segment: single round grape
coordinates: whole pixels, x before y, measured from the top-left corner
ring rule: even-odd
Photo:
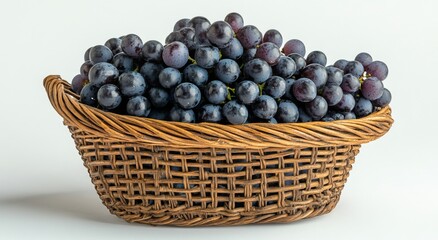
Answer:
[[[242,63],[246,63],[255,58],[255,56],[257,49],[255,48],[251,48],[249,49],[245,49],[241,58],[240,59]]]
[[[352,111],[356,103],[356,102],[353,95],[349,93],[344,93],[342,97],[340,102],[339,103],[335,105],[335,108],[339,110],[344,112],[348,112]]]
[[[209,104],[205,104],[207,105],[203,105],[199,110],[198,114],[198,118],[199,122],[212,122],[216,123],[221,121],[222,119],[222,109],[219,105]]]
[[[221,81],[217,80],[214,80],[209,82],[206,86],[204,90],[204,95],[209,102],[215,104],[219,104],[224,103],[228,95],[228,90],[226,85]]]
[[[292,87],[296,80],[292,78],[287,78],[289,79],[285,79],[286,83],[286,87],[285,94],[284,93],[283,98],[291,100],[295,100],[295,97],[293,95]]]
[[[254,48],[262,42],[262,34],[258,29],[258,28],[252,25],[247,25],[243,27],[239,29],[239,30],[236,34],[237,39],[241,42],[242,45],[245,49]]]
[[[296,66],[295,62],[292,58],[285,56],[280,56],[280,57],[277,64],[274,66],[273,67],[273,73],[278,76],[285,78],[288,78],[292,76],[296,71]]]
[[[107,40],[104,45],[110,49],[112,51],[113,55],[115,55],[121,52],[122,52],[121,43],[123,41],[119,38],[111,38]]]
[[[230,25],[227,22],[223,21],[217,21],[210,25],[210,26],[207,31],[207,37],[210,42],[219,48],[223,48],[229,45],[231,41],[234,37],[234,32]]]
[[[316,98],[317,92],[317,88],[314,82],[311,80],[307,78],[301,78],[297,80],[296,80],[292,86],[292,92],[295,99],[301,102],[309,102]]]
[[[110,110],[114,109],[118,107],[122,101],[122,95],[119,89],[116,85],[112,84],[106,84],[99,88],[99,89],[97,93],[97,98],[99,105],[108,110]]]
[[[195,114],[193,110],[191,109],[183,109],[177,106],[175,106],[170,110],[169,115],[171,121],[183,122],[190,123],[194,123],[196,120]]]
[[[182,75],[179,70],[175,69],[176,68],[167,67],[160,72],[158,77],[160,85],[165,88],[169,89],[174,87],[181,83],[182,81]]]
[[[315,63],[319,64],[323,66],[325,66],[327,63],[327,58],[325,54],[323,52],[319,51],[313,51],[309,53],[306,59],[306,61],[307,65]]]
[[[244,50],[243,47],[240,42],[237,38],[233,38],[228,46],[225,47],[221,49],[222,56],[223,58],[227,58],[235,60],[239,59],[243,54]]]
[[[185,18],[178,20],[175,24],[173,30],[174,31],[179,31],[180,29],[188,26],[188,22],[191,20],[187,18]]]
[[[355,62],[356,61],[360,62],[363,66],[364,67],[368,66],[373,60],[370,54],[369,54],[365,52],[361,52],[363,53],[359,53],[355,58]]]
[[[286,90],[286,81],[281,77],[277,76],[273,76],[269,78],[265,83],[263,91],[263,94],[268,95],[276,99],[280,98],[285,94]]]
[[[148,84],[150,86],[155,87],[160,86],[159,81],[159,74],[164,68],[161,64],[150,62],[145,62],[141,68],[140,69],[140,73],[144,78]]]
[[[306,52],[305,46],[302,41],[301,41],[297,39],[293,39],[286,42],[282,50],[282,52],[286,55],[293,54],[291,53],[296,53],[304,57]]]
[[[230,100],[232,101],[229,101],[222,107],[223,115],[231,124],[243,124],[247,121],[248,117],[248,110],[245,105],[239,103],[235,100]]]
[[[161,108],[166,106],[169,102],[170,101],[170,97],[169,93],[165,89],[157,87],[152,87],[148,92],[148,98],[150,101],[153,107],[157,108]]]
[[[273,97],[266,95],[261,95],[260,97],[259,95],[251,105],[253,114],[257,117],[263,119],[269,119],[273,117],[276,113],[278,108],[277,103]]]
[[[383,91],[383,93],[381,97],[373,101],[372,102],[375,107],[384,107],[388,105],[391,101],[392,97],[390,91],[388,89],[384,88]]]
[[[343,71],[336,67],[332,66],[327,66],[329,67],[326,67],[327,76],[327,80],[326,84],[329,85],[335,85],[340,86],[343,80],[344,73],[343,72]]]
[[[185,109],[191,109],[195,107],[200,103],[201,99],[201,93],[199,89],[196,85],[193,84],[188,82],[185,82],[180,84],[175,88],[174,97],[175,102],[182,108]]]
[[[212,68],[218,63],[220,56],[220,52],[218,48],[210,46],[205,46],[207,47],[202,47],[197,49],[194,56],[196,63],[201,67],[208,69]]]
[[[356,115],[352,112],[346,112],[342,113],[344,115],[344,119],[347,119],[345,120],[350,119],[356,119]]]
[[[379,98],[383,95],[383,91],[384,87],[382,82],[378,79],[374,77],[370,77],[372,78],[368,78],[362,83],[361,92],[364,98],[365,98],[369,100],[375,100]]]
[[[80,74],[86,79],[88,79],[88,75],[89,71],[93,65],[93,63],[89,60],[87,61],[86,61],[81,65],[80,70]]]
[[[217,64],[215,68],[215,74],[218,79],[227,84],[229,84],[235,82],[238,78],[240,74],[240,68],[238,64],[234,60],[230,59],[221,59]]]
[[[309,102],[305,103],[305,107],[306,111],[312,119],[317,120],[319,120],[327,114],[328,109],[328,105],[326,101],[323,97],[319,96],[316,96],[315,99]]]
[[[258,58],[265,60],[270,66],[277,64],[279,59],[281,55],[281,53],[278,47],[274,43],[268,42],[266,42],[259,45],[256,51],[255,57]]]
[[[126,54],[122,52],[117,54],[113,57],[112,64],[118,69],[119,73],[134,71],[135,67],[134,59]]]
[[[296,73],[297,73],[301,70],[307,65],[304,57],[297,53],[294,53],[287,55],[289,57],[294,60],[294,61],[296,65]]]
[[[134,96],[128,100],[126,107],[126,110],[129,115],[137,116],[148,117],[149,114],[151,110],[151,105],[149,101],[146,97],[142,96]]]
[[[171,32],[165,39],[165,44],[169,44],[173,42],[178,41],[182,38],[181,33],[178,31],[173,31],[175,32]]]
[[[192,49],[196,45],[195,40],[196,33],[194,28],[188,27],[184,27],[178,31],[178,33],[176,36],[176,40],[174,41],[178,41],[181,42],[186,45],[188,49]]]
[[[297,122],[299,118],[299,113],[298,108],[292,101],[286,100],[281,100],[278,105],[278,109],[275,118],[278,122],[285,123]]]
[[[357,117],[360,118],[368,115],[372,113],[373,107],[373,106],[370,100],[366,99],[361,97],[356,104],[354,108],[354,112]]]
[[[195,50],[201,47],[209,47],[213,45],[209,42],[209,41],[207,37],[207,32],[205,31],[201,32],[197,32],[195,31],[194,41],[194,45],[192,47],[191,45],[191,50]]]
[[[244,25],[244,21],[242,16],[238,13],[232,12],[227,15],[224,20],[225,22],[229,23],[235,33],[237,33],[239,29],[243,27]]]
[[[92,47],[90,51],[89,56],[90,61],[94,64],[102,62],[110,62],[113,56],[113,54],[111,50],[107,47],[102,45],[97,45],[93,47]]]
[[[87,49],[84,54],[84,61],[89,61],[90,60],[89,55],[90,52],[92,47],[91,47]]]
[[[281,34],[278,30],[274,29],[270,29],[264,34],[263,38],[263,42],[270,42],[274,43],[279,49],[281,47],[283,42],[283,38]]]
[[[327,81],[328,75],[326,70],[324,66],[316,63],[311,63],[313,64],[308,65],[301,71],[300,76],[304,78],[307,78],[313,81],[318,89],[322,89],[326,83]]]
[[[261,59],[256,58],[252,60],[251,60],[245,64],[243,69],[246,76],[250,77],[252,79],[257,83],[260,84],[264,82],[270,77],[272,76],[272,69],[270,65],[265,61]]]
[[[130,97],[139,95],[143,95],[144,92],[147,87],[146,83],[142,75],[137,72],[125,72],[120,75],[118,81],[119,89],[123,96]]]
[[[387,78],[388,73],[388,69],[387,65],[383,62],[379,61],[373,61],[365,68],[366,72],[372,76],[382,81]]]
[[[328,106],[333,106],[340,102],[342,98],[343,94],[342,88],[336,85],[327,85],[323,88],[321,96],[327,101]]]
[[[184,76],[184,80],[192,83],[201,88],[207,83],[209,77],[208,72],[207,70],[203,68],[196,64],[191,64],[184,69],[183,76]]]
[[[166,65],[170,67],[177,68],[181,68],[188,62],[189,54],[188,49],[183,43],[176,41],[165,46],[163,50],[162,57],[163,60]]]
[[[96,107],[97,105],[97,93],[99,89],[100,88],[90,83],[83,86],[83,87],[80,93],[80,102],[90,106]]]
[[[335,120],[344,120],[345,118],[344,114],[340,113],[334,113],[330,116]]]
[[[95,85],[95,86],[99,87],[105,84],[111,83],[115,83],[119,75],[119,73],[116,67],[109,63],[103,62],[102,62],[95,64],[89,71],[88,78],[91,84]]]
[[[140,37],[134,34],[128,34],[122,38],[121,47],[123,51],[124,52],[129,56],[133,57],[134,58],[141,58],[143,43]]]
[[[361,84],[358,78],[351,74],[345,74],[342,81],[341,85],[340,85],[343,91],[347,93],[354,93],[359,90]]]
[[[364,69],[363,65],[360,62],[356,61],[351,61],[347,63],[347,64],[344,68],[344,74],[351,74],[356,77],[358,78],[363,75]]]
[[[302,107],[300,107],[298,108],[299,114],[299,122],[309,122],[313,121],[312,117],[310,117]]]
[[[74,92],[78,94],[80,94],[82,90],[83,87],[87,84],[88,84],[88,79],[83,76],[82,74],[78,74],[72,79],[71,83],[71,87]]]
[[[160,62],[162,59],[162,54],[164,49],[163,45],[159,42],[155,40],[150,40],[145,43],[142,48],[142,53],[143,59],[147,61],[151,61]]]
[[[239,101],[245,104],[249,104],[253,103],[255,99],[259,96],[260,92],[260,90],[257,84],[252,81],[248,80],[244,80],[238,84],[235,91],[236,97]]]
[[[336,67],[342,70],[344,70],[345,66],[347,65],[349,61],[348,61],[344,59],[339,59],[341,60],[337,60],[334,64],[334,67]]]
[[[187,24],[187,27],[190,27],[195,29],[196,33],[205,32],[207,31],[210,26],[211,25],[209,20],[207,18],[200,16],[198,16],[191,19],[190,20]]]

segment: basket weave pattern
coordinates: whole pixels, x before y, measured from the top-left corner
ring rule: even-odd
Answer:
[[[330,212],[336,206],[361,144],[377,139],[388,131],[392,123],[389,107],[364,118],[356,120],[345,120],[327,123],[323,122],[285,124],[249,124],[234,126],[207,123],[193,124],[170,122],[113,114],[78,103],[78,96],[70,90],[70,85],[58,76],[48,76],[43,83],[54,108],[63,118],[71,133],[97,192],[105,206],[114,214],[128,221],[157,225],[197,226],[202,225],[237,225],[254,223],[289,222]]]

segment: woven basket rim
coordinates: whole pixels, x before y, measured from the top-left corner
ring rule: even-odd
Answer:
[[[192,123],[174,122],[119,114],[108,112],[80,103],[78,95],[71,90],[71,85],[59,75],[49,75],[44,80],[44,86],[53,107],[64,120],[65,125],[74,126],[97,136],[118,139],[124,142],[142,142],[153,145],[162,146],[177,146],[183,148],[225,147],[240,148],[279,148],[286,147],[300,148],[352,144],[360,144],[372,141],[384,135],[390,128],[393,122],[391,115],[391,108],[388,106],[363,118],[348,120],[338,120],[330,122],[317,121],[302,123],[280,123],[276,124],[264,123],[251,123],[240,125],[227,125],[216,123]]]

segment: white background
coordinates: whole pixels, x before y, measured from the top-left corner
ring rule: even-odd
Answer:
[[[0,239],[245,239],[438,239],[438,192],[438,159],[436,152],[438,129],[438,83],[438,32],[437,1],[405,1],[387,0],[357,1],[257,1],[169,1],[165,0],[147,1],[7,1],[2,0],[0,14],[1,37],[0,66],[1,73],[0,96]],[[247,24],[257,25],[262,32],[274,27],[282,33],[285,40],[299,38],[305,43],[308,51],[321,50],[327,54],[329,64],[340,58],[353,59],[358,52],[365,51],[371,53],[374,58],[386,62],[391,72],[384,83],[393,95],[392,105],[395,122],[390,132],[377,141],[363,145],[341,197],[339,204],[330,214],[290,224],[257,225],[236,227],[213,227],[193,228],[155,227],[127,223],[110,214],[98,198],[66,127],[62,126],[62,120],[53,109],[42,86],[43,78],[50,74],[59,74],[68,81],[78,72],[86,49],[90,46],[103,43],[109,38],[135,32],[145,40],[156,39],[162,42],[178,19],[204,15],[212,21],[222,20],[226,14],[233,11],[241,13]]]

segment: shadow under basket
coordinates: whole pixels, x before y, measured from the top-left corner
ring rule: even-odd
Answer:
[[[328,213],[335,207],[361,145],[381,137],[389,130],[393,121],[390,108],[386,107],[361,119],[320,122],[278,124],[258,123],[239,125],[226,125],[210,123],[199,123],[195,124],[166,121],[114,114],[81,104],[78,100],[79,96],[72,91],[69,83],[57,76],[47,76],[43,82],[51,103],[55,109],[62,117],[72,136],[97,192],[104,205],[114,214],[127,221],[156,225],[198,226],[205,225],[238,225],[259,223],[290,222]]]

